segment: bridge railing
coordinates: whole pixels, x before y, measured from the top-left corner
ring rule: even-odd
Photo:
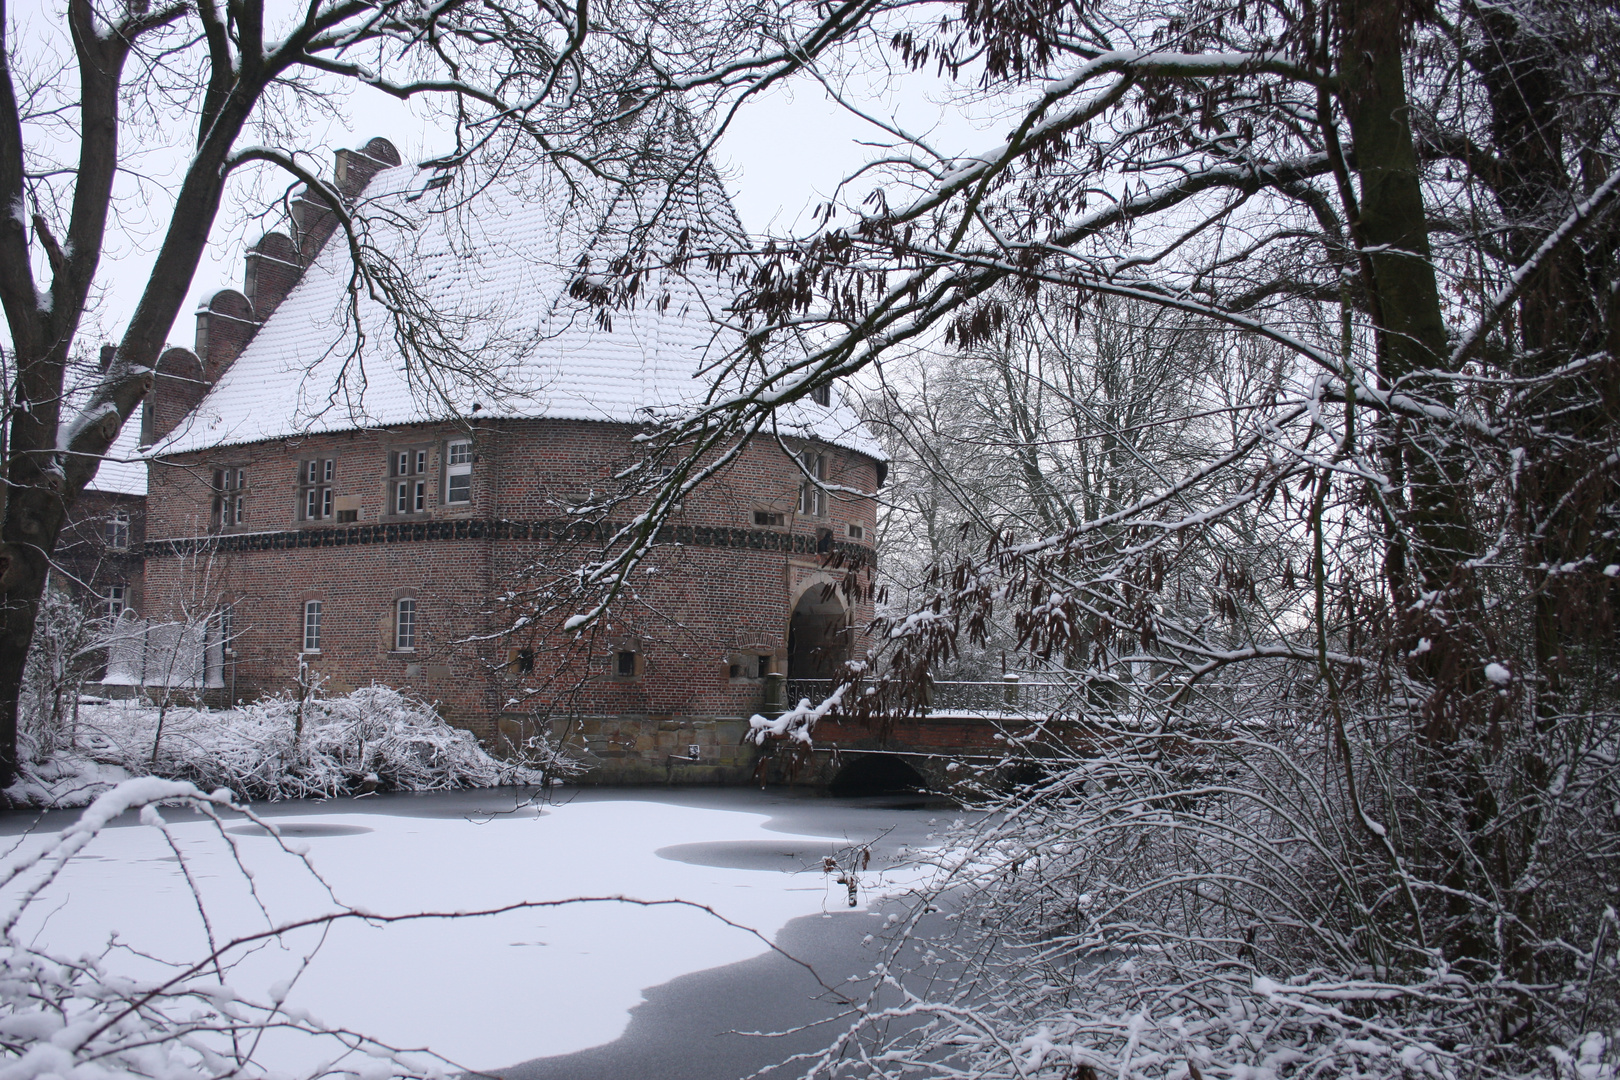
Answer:
[[[1045,715],[1073,702],[1083,691],[1074,684],[1051,681],[1034,681],[1010,674],[1002,679],[978,681],[958,680],[933,680],[925,691],[925,698],[932,713],[980,713]],[[820,702],[832,693],[836,683],[829,679],[788,679],[784,685],[783,704],[790,709],[806,698],[813,704]]]

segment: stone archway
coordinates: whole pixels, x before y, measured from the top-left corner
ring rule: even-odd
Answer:
[[[851,633],[848,614],[835,589],[815,583],[801,594],[790,615],[788,634],[787,678],[792,681],[830,679],[837,676],[842,665],[849,657]]]
[[[901,756],[887,753],[851,753],[828,785],[833,793],[846,795],[863,794],[892,794],[906,792],[925,792],[930,787],[923,776]]]

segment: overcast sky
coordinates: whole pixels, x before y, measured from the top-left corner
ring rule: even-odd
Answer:
[[[820,84],[807,81],[777,91],[742,110],[714,156],[745,227],[755,235],[807,229],[809,208],[829,197],[841,180],[879,153],[869,142],[884,136],[832,101]],[[166,196],[178,180],[190,147],[178,143],[127,158],[131,172],[122,183],[121,226],[109,235],[98,281],[102,294],[81,329],[81,346],[116,338],[136,303],[167,220]],[[335,119],[321,118],[308,133],[301,150],[353,148],[378,135],[393,141],[408,162],[428,158],[444,148],[445,137],[402,102],[363,88],[353,91]],[[999,140],[955,109],[941,105],[943,85],[929,75],[914,75],[897,91],[888,81],[845,89],[863,108],[887,120],[898,120],[909,131],[928,135],[937,148],[954,153],[974,150]],[[242,286],[242,248],[276,223],[253,215],[268,193],[261,192],[249,202],[238,194],[221,209],[208,254],[194,278],[190,304],[170,333],[171,343],[190,345],[193,331],[189,312],[218,289]],[[61,0],[22,0],[7,6],[14,23],[12,47],[42,56],[54,49],[40,34],[60,34]],[[18,46],[31,35],[43,44]],[[139,148],[126,138],[125,153]],[[77,82],[70,68],[62,77]]]

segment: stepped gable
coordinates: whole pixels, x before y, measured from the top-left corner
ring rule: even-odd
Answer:
[[[150,453],[164,455],[328,432],[433,422],[471,415],[631,422],[700,402],[711,388],[702,370],[734,348],[741,336],[728,319],[735,279],[700,258],[644,278],[633,305],[604,312],[574,294],[638,242],[667,259],[683,237],[699,252],[714,240],[741,243],[742,231],[722,186],[710,170],[695,190],[647,182],[628,192],[589,178],[569,180],[547,165],[466,192],[458,176],[429,168],[377,165],[393,148],[380,139],[340,160],[337,180],[372,223],[367,237],[441,316],[444,334],[488,366],[489,378],[472,380],[408,364],[383,307],[361,289],[351,311],[351,266],[345,237],[308,207],[296,213],[291,236],[272,232],[252,248],[244,293],[229,292],[229,317],[254,325],[242,344],[230,340],[231,359],[204,355],[212,387],[180,426],[158,437]],[[781,408],[776,423],[784,435],[815,438],[883,461],[886,455],[836,394],[830,408],[800,402]],[[293,272],[318,238],[323,244],[300,276]]]

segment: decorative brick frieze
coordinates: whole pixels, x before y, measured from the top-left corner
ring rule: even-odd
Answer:
[[[462,540],[505,540],[535,542],[605,542],[624,528],[613,523],[455,519],[328,528],[313,528],[158,539],[145,542],[144,552],[147,559],[208,554]],[[655,545],[744,549],[811,556],[836,555],[847,565],[873,566],[877,555],[870,547],[803,533],[704,526],[664,526],[654,536]]]

